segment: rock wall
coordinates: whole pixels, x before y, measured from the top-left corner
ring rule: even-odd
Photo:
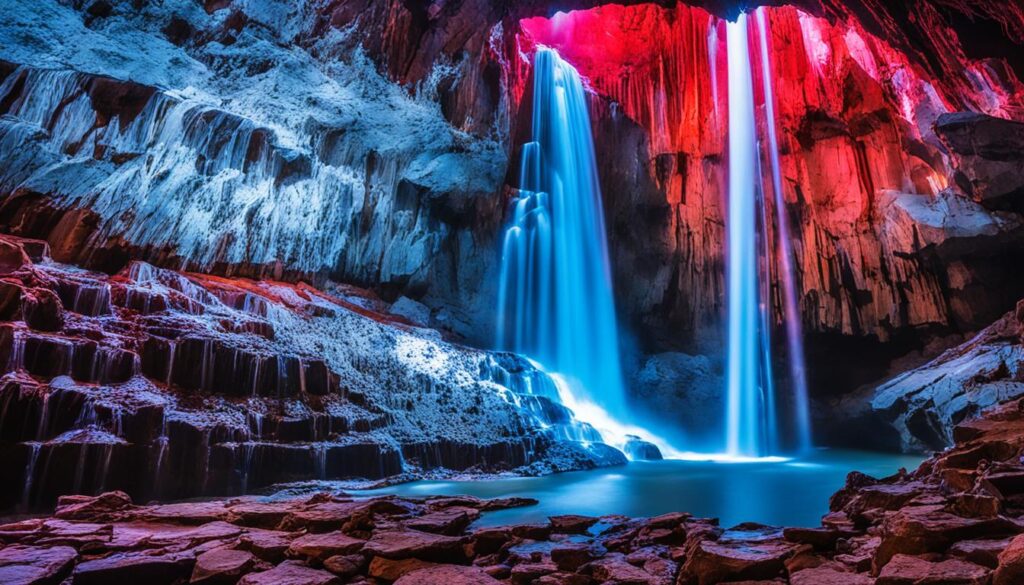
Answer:
[[[948,350],[922,366],[899,374],[879,386],[866,388],[855,394],[843,398],[818,414],[823,423],[826,418],[839,419],[823,427],[831,430],[831,441],[858,444],[856,436],[868,428],[875,429],[876,447],[912,451],[942,450],[953,445],[956,425],[976,418],[986,410],[1024,395],[1024,372],[1021,368],[1024,349],[1024,304],[1023,300],[1016,308],[963,344]]]
[[[430,323],[482,346],[490,345],[497,251],[528,107],[529,54],[537,41],[554,46],[588,78],[622,322],[638,354],[680,350],[716,354],[721,346],[725,65],[722,20],[749,3],[601,2],[559,3],[557,7],[587,10],[558,15],[551,1],[496,3],[482,0],[424,3],[354,0],[287,2],[264,0],[119,4],[14,0],[0,29],[0,115],[0,228],[49,241],[56,259],[115,274],[134,258],[177,269],[284,279],[338,280],[374,288],[388,301],[405,295],[431,308]],[[1024,294],[1024,281],[1006,267],[1020,260],[1014,168],[997,149],[972,150],[934,128],[941,115],[968,110],[1008,119],[1022,118],[1022,28],[1019,8],[998,2],[954,3],[930,0],[899,6],[870,1],[803,0],[769,11],[770,59],[779,113],[786,208],[794,232],[801,308],[812,367],[837,352],[865,356],[861,362],[811,371],[816,393],[837,393],[881,374],[887,361],[935,337],[980,330]]]
[[[803,324],[812,340],[810,364],[838,349],[837,340],[889,345],[896,353],[940,331],[973,331],[988,324],[1014,302],[1024,283],[996,265],[1021,256],[1019,217],[976,202],[949,181],[961,157],[935,132],[940,115],[964,104],[945,97],[945,88],[893,45],[875,37],[855,20],[832,23],[790,7],[767,12],[768,52],[775,98],[786,211],[794,241],[796,279]],[[645,340],[659,340],[650,349],[666,346],[701,352],[717,351],[724,298],[724,205],[728,95],[724,24],[699,8],[613,5],[578,13],[525,20],[520,45],[544,44],[559,49],[610,103],[595,107],[599,154],[615,265],[621,267],[616,282],[625,312]],[[1004,115],[1014,113],[1021,84],[1011,79],[1008,86],[980,87],[966,98],[993,97],[993,103],[970,105]],[[760,58],[754,60],[758,104],[764,103]],[[772,289],[777,309],[782,306],[778,281]],[[835,380],[817,376],[819,392]],[[1012,169],[1003,174],[1012,183]]]

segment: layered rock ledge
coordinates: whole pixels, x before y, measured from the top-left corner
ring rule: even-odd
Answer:
[[[49,509],[60,495],[121,490],[141,500],[240,495],[270,484],[308,480],[410,478],[439,471],[540,473],[626,462],[623,454],[599,442],[600,436],[557,402],[557,392],[549,378],[518,356],[471,349],[444,341],[436,331],[420,328],[375,297],[358,289],[333,284],[326,292],[306,285],[224,278],[165,270],[135,261],[113,276],[54,262],[45,242],[0,235],[0,474],[11,481],[0,482],[0,511]]]
[[[96,497],[62,496],[53,515],[0,525],[0,583],[137,583],[143,575],[148,583],[334,584],[339,583],[418,585],[503,583],[548,585],[631,584],[709,585],[719,583],[818,585],[1019,584],[1024,578],[1024,404],[1016,401],[955,428],[956,446],[926,461],[917,470],[878,480],[852,471],[844,488],[831,497],[830,510],[817,528],[780,528],[749,523],[723,529],[715,519],[701,519],[681,511],[651,518],[556,516],[541,524],[475,528],[472,522],[488,511],[536,503],[522,498],[483,500],[471,497],[361,498],[337,492],[293,499],[248,497],[138,507],[123,492],[108,492]]]

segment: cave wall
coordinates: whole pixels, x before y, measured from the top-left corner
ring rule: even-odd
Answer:
[[[0,34],[19,43],[3,43],[5,94],[3,229],[49,240],[57,258],[115,272],[131,257],[194,270],[290,279],[337,279],[373,287],[389,300],[405,294],[432,307],[434,324],[479,345],[490,344],[497,251],[525,119],[531,48],[537,42],[553,45],[588,78],[621,316],[639,351],[717,352],[723,299],[725,50],[720,20],[751,3],[602,2],[549,2],[308,0],[297,4],[267,0],[138,2],[99,14],[82,2],[15,1]],[[803,321],[816,349],[870,352],[877,364],[934,336],[974,330],[1001,314],[1022,288],[1007,266],[1019,259],[1013,204],[992,205],[964,185],[980,185],[974,165],[933,130],[940,113],[969,110],[1012,119],[1021,118],[1021,10],[1003,3],[930,0],[897,6],[875,1],[801,0],[770,12],[771,64],[776,82],[787,208],[794,229]],[[174,138],[188,153],[162,170],[151,165],[170,156],[144,132],[124,139],[127,124],[150,128],[163,122],[156,107],[179,108],[188,103],[197,127]],[[195,157],[204,161],[199,178],[167,183]],[[62,97],[25,109],[25,96],[33,89]]]
[[[967,106],[994,115],[1014,115],[1021,84],[1014,78],[977,84],[969,91],[929,77],[927,69],[853,19],[833,22],[788,7],[768,12],[769,42],[787,217],[791,225],[803,326],[809,336],[812,370],[819,357],[859,351],[877,365],[936,336],[976,330],[1000,316],[1022,292],[1022,281],[1005,268],[1021,257],[1020,219],[948,183],[960,158],[935,131],[940,115]],[[715,354],[721,346],[719,317],[723,310],[724,210],[727,120],[727,72],[723,22],[696,8],[610,5],[588,11],[523,20],[521,45],[540,44],[555,47],[587,77],[597,95],[608,101],[595,105],[595,132],[621,308],[635,331],[643,331],[648,351],[669,347]],[[843,380],[845,389],[882,374],[860,363],[849,369],[827,366],[832,376],[817,376],[818,388]],[[753,60],[760,125],[764,125],[759,59]],[[776,308],[782,305],[778,281],[773,286]]]

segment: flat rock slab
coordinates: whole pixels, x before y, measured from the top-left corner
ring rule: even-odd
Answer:
[[[842,571],[831,567],[817,567],[799,571],[790,575],[790,585],[871,585],[876,582],[868,574]]]
[[[461,538],[445,536],[411,530],[378,531],[365,545],[364,552],[374,555],[392,559],[415,558],[445,562],[456,562],[465,557]]]
[[[332,556],[353,554],[359,552],[365,544],[364,540],[353,538],[341,532],[336,531],[322,534],[309,534],[299,537],[292,541],[288,549],[288,556],[302,556],[318,560],[323,560]]]
[[[150,506],[136,512],[136,516],[141,519],[154,521],[187,524],[203,524],[220,520],[225,520],[229,514],[227,503],[222,501],[215,501],[211,502],[191,502]]]
[[[637,567],[630,564],[622,557],[611,557],[592,562],[583,569],[600,582],[606,582],[624,585],[659,585],[660,579]]]
[[[480,512],[476,509],[463,507],[452,507],[433,512],[406,522],[407,527],[422,531],[452,536],[461,534],[470,524],[480,516]]]
[[[196,563],[192,572],[191,583],[208,583],[233,582],[243,575],[249,572],[255,564],[256,560],[253,554],[247,551],[223,548],[219,548],[200,554],[196,559]]]
[[[72,578],[73,585],[103,585],[136,584],[155,585],[170,584],[182,579],[187,579],[191,573],[195,559],[187,555],[158,555],[142,553],[118,553],[107,557],[80,563],[75,567]]]
[[[380,557],[374,557],[369,566],[368,573],[371,577],[388,581],[394,581],[411,572],[436,566],[438,564],[413,558],[397,560]]]
[[[69,575],[77,555],[76,549],[66,546],[58,546],[47,548],[42,548],[15,546],[9,546],[0,550],[0,583],[7,584],[15,584],[60,583]]]
[[[933,562],[913,556],[897,554],[882,569],[875,585],[984,585],[989,582],[990,571],[986,568],[972,563],[955,559]]]
[[[338,577],[331,573],[323,570],[315,569],[293,562],[287,561],[269,570],[257,573],[251,573],[245,576],[239,581],[237,585],[340,585],[342,582]]]
[[[411,572],[397,580],[393,585],[496,585],[501,583],[477,567],[452,566],[448,565],[426,568]]]
[[[260,559],[271,562],[278,562],[283,559],[291,544],[293,537],[289,532],[255,529],[251,529],[240,537],[241,547],[249,550]]]

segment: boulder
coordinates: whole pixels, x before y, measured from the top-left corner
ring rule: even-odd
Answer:
[[[364,544],[364,553],[391,559],[415,558],[441,562],[459,562],[465,559],[461,538],[438,535],[412,530],[383,530],[374,533],[371,539]]]
[[[511,581],[518,585],[527,585],[544,576],[557,572],[558,568],[554,563],[541,559],[532,562],[528,561],[521,562],[513,566],[511,570]]]
[[[876,581],[876,585],[959,585],[985,585],[989,579],[989,569],[969,562],[953,559],[934,562],[922,558],[901,554],[893,557],[882,569]]]
[[[993,575],[993,585],[1011,585],[1024,583],[1024,533],[1013,538],[997,557],[998,565]]]
[[[54,546],[47,548],[26,547],[14,545],[0,548],[0,583],[15,585],[55,585],[63,582],[70,574],[78,555],[74,548],[67,546]]]
[[[973,112],[957,112],[940,115],[935,124],[935,132],[954,156],[956,171],[954,178],[958,186],[985,205],[997,208],[1014,208],[1020,203],[1019,198],[1024,192],[1024,124]]]
[[[480,512],[472,508],[454,506],[433,512],[406,522],[407,527],[422,531],[447,535],[459,535],[475,520],[480,517]]]
[[[22,297],[22,312],[25,323],[33,330],[51,332],[60,331],[64,325],[63,307],[57,294],[47,289],[39,288],[25,291]]]
[[[351,537],[341,532],[336,531],[322,534],[309,534],[299,537],[292,541],[286,553],[291,556],[302,557],[322,561],[327,558],[338,555],[349,555],[357,553],[363,548],[365,541]]]
[[[72,577],[72,585],[111,585],[145,583],[149,585],[171,584],[183,579],[189,578],[196,560],[188,554],[170,554],[156,555],[145,552],[125,552],[94,560],[82,562],[75,567]]]
[[[624,585],[658,585],[661,581],[656,577],[639,568],[628,563],[622,555],[609,555],[608,557],[597,560],[583,567],[582,571],[601,583],[614,583]]]
[[[623,451],[632,461],[659,461],[663,459],[662,454],[657,446],[634,435],[628,435],[628,439],[623,447]]]
[[[57,507],[54,516],[61,519],[70,520],[104,520],[112,517],[116,517],[118,513],[129,509],[132,505],[131,498],[124,492],[116,491],[114,492],[107,492],[95,497],[86,496],[70,497],[63,497],[58,500]]]
[[[239,581],[237,585],[339,585],[343,582],[332,573],[323,570],[315,569],[293,561],[286,561],[266,571],[246,575]]]
[[[210,585],[225,583],[234,583],[251,570],[256,561],[252,553],[242,550],[237,550],[225,548],[217,548],[198,555],[192,572],[191,583]]]
[[[265,561],[272,562],[278,562],[283,559],[291,544],[292,537],[288,532],[265,530],[247,530],[240,538],[240,547],[250,551],[256,556]]]
[[[772,579],[784,571],[784,562],[794,551],[794,545],[788,543],[771,541],[759,542],[727,542],[723,543],[705,540],[696,544],[682,568],[680,584],[710,585],[724,581],[733,581],[757,579]]]
[[[368,575],[373,578],[380,579],[387,581],[395,581],[408,573],[426,568],[437,566],[437,563],[411,558],[397,560],[393,559],[387,559],[383,557],[374,557],[370,562],[368,570]]]
[[[967,561],[994,569],[999,565],[998,556],[1006,549],[1011,541],[1010,537],[1003,539],[991,539],[965,540],[953,544],[948,551],[949,555],[967,560]]]
[[[881,526],[881,542],[874,560],[876,569],[887,565],[890,559],[897,554],[915,555],[933,552],[943,552],[956,541],[994,535],[1006,534],[1018,530],[1012,523],[1002,518],[984,519],[966,518],[947,512],[942,505],[925,505],[923,506],[907,506],[886,517]]]
[[[561,515],[549,517],[549,521],[553,533],[568,534],[584,534],[595,524],[599,521],[599,518],[579,515]]]
[[[409,573],[396,581],[393,585],[499,585],[498,581],[479,568],[473,567],[455,566],[447,565],[420,569]]]
[[[875,582],[873,578],[866,574],[846,571],[830,566],[819,566],[798,571],[791,574],[789,579],[790,585],[873,585]]]
[[[350,577],[356,575],[366,567],[366,559],[361,555],[339,555],[327,558],[323,562],[323,568],[340,577]]]
[[[603,551],[598,547],[589,543],[581,543],[567,542],[553,546],[550,552],[551,559],[561,571],[575,571],[584,565],[595,560],[603,555]]]
[[[421,327],[427,327],[430,323],[431,309],[423,304],[404,296],[393,302],[389,310],[390,313],[404,318],[410,322]]]

